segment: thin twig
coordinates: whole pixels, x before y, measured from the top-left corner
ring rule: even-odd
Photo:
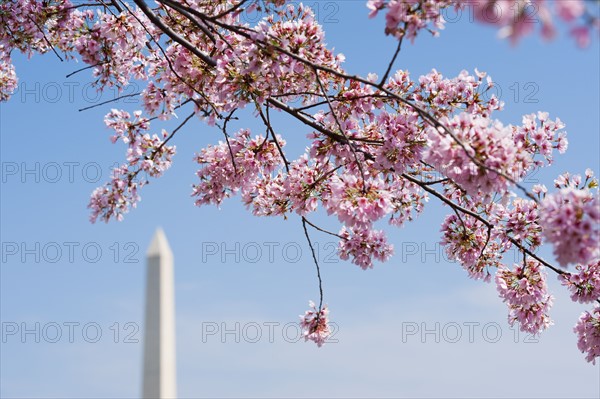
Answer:
[[[320,299],[318,310],[317,319],[318,323],[318,318],[322,309],[323,301],[323,296],[322,281],[321,277],[319,264],[316,256],[315,251],[313,246],[306,226],[307,222],[303,216],[302,218],[302,222],[304,233],[309,245],[314,263],[316,267],[319,287]]]

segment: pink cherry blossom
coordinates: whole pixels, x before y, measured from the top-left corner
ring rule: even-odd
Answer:
[[[0,101],[5,101],[9,99],[12,94],[16,89],[18,84],[18,79],[16,75],[14,67],[11,62],[9,57],[3,54],[2,46],[0,43]]]
[[[470,277],[474,279],[482,279],[487,282],[491,280],[490,268],[500,266],[500,261],[499,248],[498,244],[489,240],[488,231],[482,223],[467,215],[463,216],[459,219],[456,215],[449,215],[445,219],[441,229],[443,236],[441,242],[449,259],[459,261]]]
[[[565,266],[571,263],[587,263],[600,255],[598,244],[600,240],[600,202],[597,191],[594,193],[587,188],[579,189],[572,186],[568,186],[546,196],[541,204],[540,215],[540,223],[542,227],[544,237],[554,245],[554,253],[560,265]],[[575,177],[574,182],[581,181],[581,177]],[[562,181],[567,177],[561,176]]]
[[[537,334],[546,329],[553,323],[547,313],[553,302],[553,297],[547,293],[546,279],[546,275],[542,272],[540,263],[534,260],[527,259],[526,265],[515,265],[512,271],[507,268],[503,265],[499,267],[495,279],[500,297],[507,303],[509,310],[508,320],[510,325],[519,322],[521,331]]]
[[[539,205],[536,201],[520,198],[516,198],[508,205],[496,204],[492,219],[495,226],[493,233],[493,237],[498,238],[502,246],[503,250],[507,250],[513,246],[512,239],[522,242],[529,249],[533,251],[541,245],[542,239],[539,212]]]
[[[341,259],[348,260],[352,255],[352,262],[365,270],[373,267],[373,258],[383,262],[387,261],[393,253],[393,246],[388,243],[384,232],[382,231],[367,229],[348,229],[344,226],[339,233],[342,238],[339,243],[338,252]]]
[[[586,355],[585,359],[595,365],[596,363],[596,359],[600,357],[600,306],[596,305],[591,313],[586,311],[580,317],[573,331],[577,334],[578,338],[577,346],[580,351]]]
[[[133,120],[128,112],[114,109],[105,116],[105,125],[114,130],[115,134],[110,139],[114,143],[120,140],[127,145],[126,157],[127,163],[118,167],[113,170],[111,181],[93,191],[88,207],[93,211],[89,219],[94,223],[98,217],[107,222],[113,217],[120,221],[131,208],[135,208],[140,199],[138,189],[144,186],[148,181],[136,179],[141,171],[154,178],[160,177],[171,165],[177,147],[167,145],[167,133],[163,130],[161,139],[157,134],[151,135],[145,132],[150,128],[149,120],[141,116],[141,111],[135,111]]]
[[[314,301],[309,301],[309,306],[311,309],[307,310],[304,315],[299,316],[301,320],[300,325],[304,339],[313,341],[320,347],[324,344],[331,333],[329,326],[329,318],[328,320],[329,310],[325,304],[320,311],[316,307]]]
[[[596,260],[586,265],[577,265],[576,269],[579,273],[568,273],[560,274],[558,277],[562,284],[567,287],[571,293],[571,300],[582,303],[590,303],[600,299],[600,260]]]
[[[452,1],[430,0],[413,1],[395,0],[391,0],[385,4],[387,10],[386,17],[386,34],[395,36],[398,38],[407,37],[413,42],[420,30],[425,29],[431,30],[432,34],[437,35],[439,30],[444,28],[444,21],[440,10],[457,2]],[[383,8],[383,2],[376,0],[367,1],[367,7],[371,10],[370,17],[375,16],[378,10]]]
[[[193,196],[198,197],[196,205],[208,204],[210,203],[218,205],[226,198],[241,190],[247,202],[251,202],[250,196],[253,192],[253,186],[262,175],[266,176],[281,164],[282,160],[275,143],[262,136],[251,138],[249,129],[242,129],[234,136],[225,141],[221,141],[218,145],[202,149],[195,159],[202,167],[197,173],[200,183],[193,186]],[[282,147],[286,143],[279,137]]]
[[[386,9],[386,25],[385,32],[400,38],[407,36],[412,41],[420,30],[425,29],[429,30],[435,35],[439,35],[439,29],[444,29],[444,21],[442,15],[445,8],[454,7],[473,15],[478,22],[499,27],[499,36],[503,38],[509,38],[513,44],[535,31],[537,23],[541,26],[541,34],[543,38],[550,39],[554,37],[556,32],[555,23],[555,16],[575,29],[585,29],[588,37],[590,30],[597,29],[598,16],[590,14],[583,0],[556,0],[552,2],[554,7],[549,6],[550,1],[540,0],[530,1],[510,0],[450,1],[412,0],[391,0],[387,2],[380,0],[368,0],[367,5],[370,11],[369,17],[373,17],[381,10]],[[578,45],[586,45],[590,44],[581,40]]]
[[[52,51],[62,59],[80,61],[90,69],[92,83],[97,90],[131,88],[131,82],[141,83],[142,111],[111,110],[104,119],[113,143],[124,147],[124,163],[114,169],[108,182],[94,191],[90,197],[91,221],[120,219],[140,201],[139,191],[150,178],[158,178],[171,166],[176,147],[170,142],[187,121],[205,121],[223,140],[200,149],[194,159],[200,165],[192,194],[197,205],[219,204],[237,194],[254,216],[302,217],[322,209],[342,226],[338,235],[310,223],[317,230],[339,236],[338,256],[367,270],[377,261],[386,262],[394,252],[384,232],[375,226],[384,219],[395,227],[403,227],[420,213],[431,197],[453,209],[442,225],[442,243],[451,259],[459,261],[470,277],[489,281],[495,267],[498,290],[509,308],[509,323],[520,322],[522,330],[537,334],[551,324],[548,312],[553,300],[547,289],[536,250],[545,242],[553,244],[558,264],[579,263],[571,275],[553,267],[575,301],[589,302],[599,297],[598,248],[600,214],[596,180],[588,169],[583,177],[566,173],[555,180],[556,192],[549,193],[545,186],[516,186],[526,175],[552,163],[555,155],[564,153],[568,146],[563,122],[543,112],[525,115],[519,125],[505,125],[497,119],[505,104],[488,92],[496,84],[485,72],[461,70],[456,76],[444,76],[436,68],[412,80],[409,70],[389,70],[381,77],[372,71],[361,78],[343,70],[344,56],[327,45],[325,32],[310,7],[273,0],[240,2],[236,0],[150,3],[151,11],[123,2],[73,4],[66,0],[5,0],[0,5],[0,102],[8,100],[18,83],[11,57],[15,51],[30,55]],[[466,14],[471,6],[477,21],[493,25],[514,43],[537,30],[530,11],[535,5],[543,39],[554,37],[560,19],[581,45],[587,45],[600,24],[594,10],[582,1],[511,1],[369,0],[370,18],[385,12],[385,34],[412,41],[425,29],[436,36],[444,26],[443,13],[453,7]],[[321,346],[329,334],[327,306],[320,309],[313,308],[300,318],[305,338]],[[171,119],[186,106],[192,114],[175,130],[151,132],[150,121]],[[263,135],[254,135],[242,125],[231,135],[231,125],[245,123],[237,111],[247,107],[264,126]],[[281,114],[301,124],[309,143],[285,147],[291,128],[280,122]],[[588,320],[579,324],[581,347],[594,360],[597,356]],[[499,262],[510,247],[527,255],[527,260],[510,271]],[[255,24],[241,20],[242,12],[265,14]]]
[[[453,180],[470,195],[475,196],[480,192],[484,194],[504,191],[510,186],[510,182],[502,175],[510,177],[518,176],[521,172],[518,168],[521,149],[515,145],[512,135],[512,129],[501,124],[484,117],[471,115],[464,112],[450,119],[442,118],[441,122],[453,132],[454,138],[449,134],[434,127],[428,129],[428,148],[424,155],[424,159],[438,170]]]
[[[322,194],[323,202],[326,209],[329,214],[335,214],[341,222],[350,227],[355,227],[359,229],[363,229],[367,228],[374,222],[382,218],[392,210],[392,197],[390,192],[386,189],[384,180],[377,178],[363,181],[361,177],[354,174],[346,174],[342,176],[334,175],[331,179],[328,186],[328,190]]]

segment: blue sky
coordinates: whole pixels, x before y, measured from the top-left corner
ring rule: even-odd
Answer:
[[[422,217],[401,229],[388,229],[396,257],[368,271],[330,257],[333,240],[316,232],[311,236],[319,244],[326,301],[337,328],[336,341],[319,349],[311,343],[296,342],[294,322],[318,294],[315,272],[298,218],[280,219],[255,218],[234,198],[220,208],[193,206],[191,184],[195,182],[193,154],[204,146],[222,139],[218,131],[199,122],[187,125],[174,140],[178,150],[172,169],[143,189],[141,204],[120,223],[90,225],[86,207],[91,190],[107,181],[110,168],[124,159],[124,147],[111,144],[102,120],[109,107],[137,108],[136,98],[78,113],[81,108],[112,98],[110,91],[97,100],[87,72],[64,78],[82,65],[59,62],[51,53],[28,60],[23,55],[13,57],[21,85],[10,102],[0,104],[2,259],[0,272],[2,336],[0,359],[0,397],[138,397],[141,389],[141,374],[145,251],[156,226],[163,226],[175,255],[178,388],[180,397],[301,397],[305,396],[454,397],[598,397],[600,393],[600,367],[587,364],[578,350],[572,328],[584,307],[573,303],[551,273],[548,280],[556,298],[552,316],[556,324],[535,342],[507,326],[505,305],[498,299],[494,285],[469,280],[459,265],[445,261],[439,245],[439,226],[448,210],[432,199]],[[496,116],[506,123],[519,123],[521,115],[544,110],[566,122],[571,148],[549,168],[529,178],[551,186],[553,178],[564,171],[582,173],[588,166],[599,172],[600,61],[598,40],[584,52],[563,34],[550,44],[531,36],[515,47],[496,38],[496,30],[470,22],[464,14],[436,39],[420,36],[414,45],[405,45],[395,67],[409,70],[414,78],[434,68],[451,77],[463,69],[488,71],[501,89],[506,108]],[[346,69],[353,73],[383,72],[394,49],[395,41],[383,35],[383,19],[368,20],[364,1],[320,2],[318,17],[325,26],[327,42],[346,55]],[[304,127],[281,116],[276,127],[296,152],[307,144]],[[321,213],[312,220],[337,231],[338,222]],[[248,113],[236,126],[260,129]],[[174,127],[171,123],[152,123],[155,129]],[[551,259],[550,248],[542,248],[542,254]],[[23,328],[35,331],[22,335]]]

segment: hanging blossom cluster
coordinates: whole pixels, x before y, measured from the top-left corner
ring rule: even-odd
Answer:
[[[592,34],[600,29],[600,20],[598,16],[593,14],[593,7],[587,7],[585,0],[556,0],[552,1],[542,0],[530,1],[514,0],[506,1],[488,0],[466,1],[424,0],[368,0],[367,5],[370,11],[369,17],[375,17],[380,10],[386,10],[386,24],[385,33],[400,38],[407,37],[413,41],[418,32],[424,29],[429,31],[435,36],[439,36],[439,30],[443,29],[445,25],[444,15],[453,7],[453,19],[461,17],[471,19],[474,15],[475,21],[500,27],[499,37],[510,39],[512,43],[518,42],[521,38],[534,32],[539,22],[542,37],[548,41],[556,36],[555,16],[569,26],[569,32],[580,47],[587,47],[591,41]]]
[[[495,84],[490,76],[485,72],[475,69],[475,75],[471,75],[468,71],[463,70],[455,77],[446,77],[434,68],[432,71],[420,77],[412,89],[412,99],[420,106],[431,111],[434,116],[438,118],[445,116],[450,117],[456,111],[461,110],[484,117],[490,117],[493,111],[502,110],[504,104],[493,94],[488,95],[487,91],[493,88]],[[483,101],[481,97],[489,97],[488,101]],[[397,80],[398,76],[393,80]]]
[[[443,236],[441,242],[449,259],[459,261],[470,277],[474,279],[482,279],[487,282],[491,280],[490,267],[500,267],[500,251],[497,243],[490,240],[491,231],[473,217],[466,215],[459,217],[456,215],[449,215],[445,219],[441,229]]]
[[[538,167],[551,164],[553,160],[554,150],[557,150],[560,154],[564,154],[568,147],[568,141],[564,132],[565,124],[558,118],[551,120],[547,112],[539,112],[536,114],[524,115],[522,119],[522,125],[513,127],[513,135],[516,143],[520,143],[533,158],[533,164]]]
[[[400,38],[406,37],[413,42],[419,31],[423,29],[427,29],[435,36],[439,35],[439,30],[444,28],[445,21],[442,15],[443,9],[452,5],[458,6],[458,2],[452,1],[429,0],[417,1],[391,0],[387,2],[383,0],[369,0],[366,5],[370,10],[369,17],[374,18],[381,9],[387,8],[385,33]]]
[[[577,346],[581,352],[586,354],[586,360],[595,365],[597,358],[600,358],[600,306],[596,305],[591,313],[587,312],[582,313],[573,331],[577,334],[578,338]]]
[[[383,231],[360,228],[352,229],[348,229],[344,226],[340,232],[341,240],[338,247],[339,255],[342,260],[347,260],[352,256],[352,262],[358,265],[364,270],[373,267],[372,260],[376,259],[382,262],[386,261],[393,255],[393,246],[387,243],[387,240]]]
[[[317,309],[315,304],[313,301],[309,301],[309,305],[310,309],[305,312],[305,314],[300,316],[300,325],[305,341],[312,340],[320,347],[324,344],[331,333],[329,326],[329,318],[328,320],[329,311],[326,304],[319,310]]]
[[[142,172],[154,178],[160,177],[172,164],[172,159],[177,147],[166,145],[168,133],[162,130],[162,138],[155,134],[151,135],[145,132],[150,128],[149,120],[141,116],[141,111],[135,111],[133,120],[127,111],[113,109],[105,118],[106,127],[113,129],[116,133],[110,138],[113,143],[120,140],[127,145],[126,159],[127,163],[115,168],[112,173],[111,181],[104,186],[97,188],[92,194],[88,207],[92,211],[90,219],[93,223],[99,218],[107,222],[113,217],[120,221],[131,207],[135,207],[140,199],[137,190],[146,184],[145,180],[138,181],[137,176]]]
[[[7,52],[5,52],[3,48],[4,44],[0,44],[0,101],[7,101],[13,93],[17,88],[18,84],[18,79],[15,72],[15,69]]]
[[[7,101],[16,89],[18,81],[11,58],[12,49],[16,49],[31,56],[35,52],[43,53],[49,51],[51,47],[44,38],[44,30],[47,30],[49,35],[57,34],[57,32],[65,29],[65,23],[71,3],[67,1],[48,1],[44,3],[34,0],[8,0],[0,3],[0,53],[0,101]]]
[[[193,186],[193,191],[192,195],[198,197],[195,205],[210,204],[219,205],[224,199],[240,191],[244,198],[250,195],[254,185],[262,175],[268,175],[283,162],[274,141],[269,140],[262,136],[251,137],[250,129],[242,129],[236,135],[217,145],[205,148],[194,158],[202,167],[197,173],[201,182]],[[282,147],[286,144],[281,137],[277,137]]]
[[[193,107],[193,114],[221,131],[222,141],[199,150],[194,159],[200,165],[192,194],[197,205],[218,204],[236,194],[254,215],[287,217],[292,214],[308,217],[323,209],[340,223],[339,237],[338,256],[366,270],[389,259],[394,251],[379,223],[401,227],[421,213],[430,197],[436,197],[455,211],[442,224],[442,242],[449,257],[459,262],[470,277],[490,282],[494,268],[501,297],[509,304],[511,324],[518,320],[525,331],[538,332],[551,324],[547,312],[553,299],[546,291],[541,265],[532,259],[511,271],[500,264],[503,251],[513,248],[534,253],[544,240],[553,244],[560,264],[579,263],[578,273],[560,275],[575,300],[590,302],[598,298],[598,200],[595,179],[564,175],[557,180],[557,192],[548,194],[544,186],[533,187],[537,198],[514,198],[515,185],[528,173],[552,163],[555,152],[564,153],[568,144],[563,123],[543,112],[524,116],[520,126],[505,125],[494,119],[504,105],[497,97],[484,95],[495,83],[486,73],[461,71],[457,76],[444,76],[435,69],[412,80],[407,70],[388,71],[381,78],[371,72],[365,79],[347,74],[342,67],[344,57],[325,44],[325,33],[309,7],[286,4],[281,0],[163,2],[140,9],[126,2],[72,4],[65,0],[10,0],[0,3],[0,100],[6,101],[18,85],[10,54],[15,50],[28,54],[56,51],[68,59],[79,59],[90,67],[98,91],[111,86],[124,88],[134,80],[146,83],[141,94],[143,112],[110,111],[104,123],[115,132],[110,139],[126,144],[126,162],[114,169],[108,184],[95,190],[90,200],[91,221],[120,219],[140,201],[138,190],[148,182],[141,176],[160,177],[170,166],[176,147],[167,145],[175,133],[150,134],[150,118],[171,119],[185,106]],[[447,10],[464,13],[474,6],[477,20],[496,23],[513,41],[531,31],[523,22],[529,12],[526,3],[538,5],[546,36],[551,31],[546,12],[554,13],[577,29],[583,20],[596,21],[579,1],[502,1],[465,2],[423,0],[372,0],[367,3],[372,16],[385,9],[386,34],[413,41],[423,29],[435,34],[444,27],[443,15]],[[286,141],[271,116],[276,110],[307,126],[308,147],[295,159],[288,159]],[[306,339],[322,345],[329,333],[327,308],[320,309],[313,308],[301,318]],[[227,127],[248,104],[267,129],[265,135],[254,135],[244,127],[231,134]],[[267,15],[252,25],[241,20],[242,12]],[[585,345],[590,360],[599,357],[591,345]],[[507,10],[518,13],[515,19],[506,19]],[[584,35],[578,32],[579,44],[585,44]]]
[[[577,265],[576,267],[577,273],[568,273],[560,274],[558,277],[562,284],[567,287],[571,293],[571,300],[582,303],[590,303],[596,301],[600,296],[600,260],[597,260],[586,265]]]
[[[553,301],[553,297],[547,292],[546,277],[538,261],[528,259],[525,264],[515,265],[512,271],[507,268],[503,265],[499,267],[495,279],[500,297],[507,303],[509,310],[508,320],[511,326],[518,321],[521,331],[537,334],[546,329],[552,324],[548,311],[552,305]]]
[[[600,200],[598,193],[596,179],[592,180],[587,186],[579,187],[581,183],[581,176],[575,175],[563,174],[554,182],[559,191],[545,196],[541,203],[540,218],[544,237],[554,245],[554,255],[561,266],[565,266],[571,263],[586,263],[600,256],[600,249],[597,245],[600,241]],[[588,180],[592,179],[591,170],[588,174]]]
[[[541,25],[541,36],[548,41],[556,36],[555,16],[569,25],[569,32],[581,48],[590,45],[592,34],[600,28],[600,21],[597,15],[591,15],[592,8],[587,7],[584,0],[527,1],[514,0],[510,1],[500,1],[489,0],[473,2],[474,15],[477,21],[500,26],[499,37],[508,38],[514,43],[523,37],[534,32],[537,22]]]
[[[516,198],[509,204],[495,204],[491,220],[494,225],[493,232],[493,237],[498,239],[504,252],[513,246],[513,240],[517,240],[533,251],[541,245],[542,241],[542,229],[540,225],[539,206],[536,201],[522,198]]]
[[[428,128],[428,148],[424,156],[424,160],[453,180],[470,195],[477,196],[480,192],[487,194],[494,192],[502,192],[508,188],[511,182],[504,176],[512,177],[520,175],[519,164],[519,159],[527,156],[519,154],[520,148],[516,146],[512,134],[512,129],[504,126],[500,123],[484,117],[464,112],[450,119],[442,118],[441,123],[446,126],[453,132],[454,136],[441,129],[432,127]]]

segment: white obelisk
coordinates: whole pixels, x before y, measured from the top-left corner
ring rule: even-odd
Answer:
[[[143,398],[176,398],[175,331],[173,256],[164,232],[159,228],[155,233],[147,252],[146,302],[143,371],[143,385],[142,392]]]

